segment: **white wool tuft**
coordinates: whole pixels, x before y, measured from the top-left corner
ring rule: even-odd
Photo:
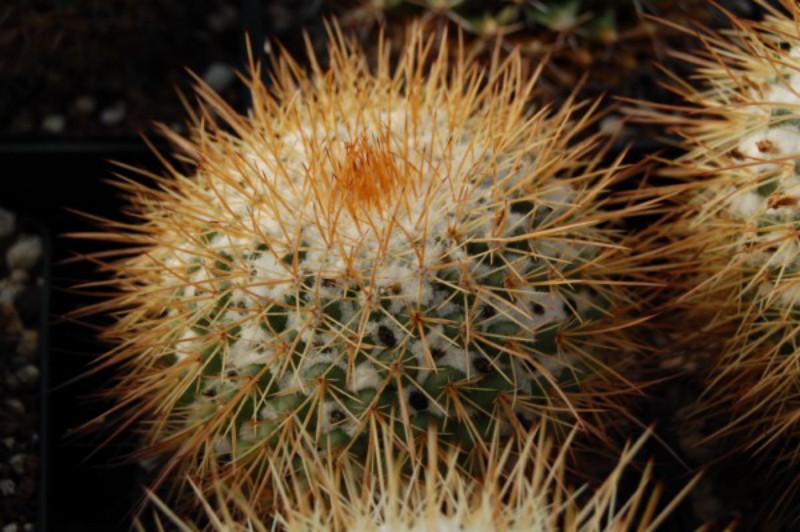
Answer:
[[[366,389],[379,389],[381,385],[382,380],[374,364],[367,362],[363,362],[355,367],[352,379],[352,390],[356,392]]]

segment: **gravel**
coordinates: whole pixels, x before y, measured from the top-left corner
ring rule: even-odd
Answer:
[[[41,292],[43,285],[43,243],[41,235],[29,232],[13,213],[0,208],[0,310],[0,532],[34,530],[37,514],[37,484],[39,465],[39,443],[38,430],[40,401],[39,386],[40,373],[38,357],[40,348]]]
[[[46,116],[42,122],[41,127],[44,132],[51,134],[58,134],[62,133],[65,129],[66,125],[66,118],[62,115],[56,114]]]
[[[126,113],[126,106],[124,102],[116,102],[114,105],[103,110],[100,115],[100,122],[107,126],[114,126],[120,124],[124,120]]]

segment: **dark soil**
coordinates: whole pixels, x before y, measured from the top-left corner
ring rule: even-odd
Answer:
[[[241,29],[236,0],[199,0],[188,2],[161,0],[9,0],[0,6],[0,106],[0,139],[115,137],[134,137],[149,130],[153,120],[171,125],[184,123],[184,113],[175,89],[190,93],[191,80],[187,68],[203,77],[214,63],[234,69],[241,66]],[[230,82],[223,91],[227,100],[235,105],[242,100]]]

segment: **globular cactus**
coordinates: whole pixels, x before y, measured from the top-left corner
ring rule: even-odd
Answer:
[[[638,529],[655,530],[665,523],[682,499],[692,488],[696,480],[692,480],[665,505],[660,503],[660,489],[652,479],[652,467],[648,465],[638,473],[631,473],[631,464],[646,440],[646,435],[624,449],[612,471],[596,486],[585,485],[577,489],[570,488],[565,471],[570,444],[555,446],[535,430],[512,453],[509,447],[494,449],[486,465],[486,475],[480,480],[464,475],[459,465],[460,454],[452,449],[441,459],[435,435],[427,440],[426,460],[417,462],[409,476],[401,474],[403,463],[410,461],[410,456],[387,453],[382,457],[382,475],[371,476],[364,481],[358,468],[333,473],[318,456],[305,457],[317,481],[304,489],[305,479],[280,480],[274,491],[285,498],[276,514],[265,514],[247,500],[245,495],[218,479],[210,496],[190,480],[203,511],[191,517],[172,510],[151,491],[149,500],[156,508],[146,525],[142,516],[135,524],[135,530],[164,529],[169,524],[180,526],[182,530],[208,530],[218,532],[283,530],[289,532],[353,531],[364,532],[387,532],[445,530],[482,532],[488,530],[552,532],[566,530],[593,532]],[[518,456],[519,460],[511,464],[511,456]]]
[[[703,349],[716,352],[699,412],[715,430],[712,438],[761,458],[771,466],[762,470],[786,469],[795,478],[800,459],[800,351],[797,338],[800,325],[800,165],[800,9],[795,2],[786,2],[762,22],[733,19],[732,29],[720,34],[702,34],[705,51],[682,56],[697,67],[696,77],[674,85],[689,104],[681,115],[671,108],[654,119],[673,124],[685,139],[688,152],[677,161],[669,173],[688,182],[682,197],[687,212],[673,230],[688,265],[682,273],[685,290],[676,303],[685,316],[691,316],[688,347],[695,353]]]
[[[518,55],[487,71],[452,59],[445,46],[433,57],[429,53],[433,43],[415,30],[393,70],[386,52],[371,70],[363,54],[333,30],[327,71],[310,57],[310,75],[286,55],[276,60],[271,87],[262,85],[257,67],[250,85],[254,103],[248,116],[237,116],[210,90],[200,90],[207,106],[187,139],[169,135],[197,167],[187,176],[174,169],[153,188],[125,180],[141,226],[111,225],[110,238],[131,244],[131,257],[109,264],[121,295],[92,309],[113,311],[117,319],[104,336],[120,345],[107,356],[121,371],[112,391],[127,422],[140,421],[149,453],[165,463],[160,478],[188,471],[207,473],[212,462],[222,462],[227,475],[260,479],[283,456],[310,449],[323,454],[351,455],[367,462],[385,445],[417,456],[419,443],[433,424],[443,444],[468,448],[472,457],[486,455],[490,438],[521,436],[544,414],[562,424],[578,418],[591,431],[602,433],[608,428],[592,422],[599,411],[615,409],[616,396],[633,387],[612,369],[637,348],[626,327],[641,320],[628,286],[646,280],[639,270],[639,257],[629,254],[616,223],[647,205],[604,210],[607,184],[623,175],[618,161],[604,168],[595,137],[578,138],[595,109],[568,103],[551,112],[529,108],[528,96],[537,81],[521,78]],[[379,427],[394,426],[392,441],[381,440]],[[223,127],[210,118],[212,111],[223,119]]]

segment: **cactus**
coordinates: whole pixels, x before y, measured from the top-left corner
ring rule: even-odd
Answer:
[[[459,453],[452,449],[442,462],[435,435],[428,439],[426,460],[416,465],[411,476],[400,475],[401,464],[411,458],[386,453],[382,469],[386,473],[363,482],[357,467],[335,474],[316,456],[307,456],[309,465],[318,481],[304,491],[291,482],[273,489],[287,498],[276,515],[266,515],[258,511],[243,494],[221,481],[215,482],[212,495],[208,496],[190,480],[203,514],[195,517],[181,516],[151,492],[148,497],[155,507],[149,527],[141,517],[135,523],[135,530],[165,529],[171,524],[186,530],[205,529],[219,532],[260,530],[313,531],[384,531],[463,530],[476,531],[493,530],[554,532],[559,530],[620,531],[636,528],[655,530],[664,522],[697,480],[692,480],[663,507],[659,508],[659,489],[653,484],[651,466],[631,476],[628,468],[646,440],[645,435],[623,451],[611,473],[597,486],[585,485],[577,490],[570,489],[565,473],[569,444],[556,448],[539,432],[533,431],[516,451],[496,449],[486,467],[487,474],[481,481],[464,475],[458,466]],[[633,489],[627,492],[621,487],[624,477]],[[519,463],[507,464],[510,456],[520,456]],[[293,479],[295,483],[303,484],[305,479]]]
[[[735,459],[755,457],[759,473],[747,482],[765,486],[755,491],[773,513],[770,517],[783,526],[797,518],[796,505],[787,502],[797,487],[797,468],[800,463],[800,400],[800,347],[796,339],[800,324],[800,267],[798,237],[800,226],[800,106],[800,9],[795,2],[783,2],[783,9],[770,8],[772,14],[760,22],[732,18],[734,29],[721,33],[702,33],[705,50],[682,56],[697,68],[696,76],[674,86],[688,103],[684,108],[667,107],[648,118],[672,124],[685,140],[686,152],[667,172],[686,181],[681,198],[685,212],[673,227],[674,249],[683,254],[687,266],[678,272],[685,288],[673,304],[683,318],[683,350],[711,352],[705,387],[694,418],[704,423],[707,441],[730,450],[727,455]]]
[[[430,425],[436,426],[442,445],[469,448],[473,457],[486,455],[490,438],[524,436],[543,414],[562,424],[578,418],[588,430],[602,433],[609,428],[593,422],[598,411],[616,409],[616,395],[633,388],[613,370],[636,346],[627,326],[640,320],[628,285],[643,281],[638,257],[629,254],[615,224],[648,205],[604,210],[607,184],[624,175],[618,161],[604,168],[595,137],[576,139],[595,109],[569,103],[549,113],[528,108],[528,96],[537,81],[523,79],[517,54],[489,71],[451,59],[445,44],[436,56],[428,55],[432,45],[416,28],[396,67],[391,70],[387,52],[371,71],[362,52],[332,29],[328,71],[312,56],[309,75],[286,55],[277,60],[269,90],[261,83],[257,66],[250,84],[255,104],[247,116],[238,116],[207,88],[199,91],[206,104],[187,139],[166,133],[197,166],[189,176],[172,167],[155,188],[124,180],[142,225],[110,224],[112,240],[131,243],[131,257],[110,264],[120,295],[89,310],[111,310],[118,319],[103,336],[119,345],[107,358],[122,371],[112,392],[127,423],[139,420],[150,455],[163,465],[159,479],[188,471],[207,472],[212,462],[222,463],[229,475],[264,476],[281,454],[296,455],[303,449],[370,460],[385,443],[416,456]],[[392,442],[382,442],[377,435],[382,425],[394,426]],[[211,120],[212,112],[222,118],[224,127]]]

